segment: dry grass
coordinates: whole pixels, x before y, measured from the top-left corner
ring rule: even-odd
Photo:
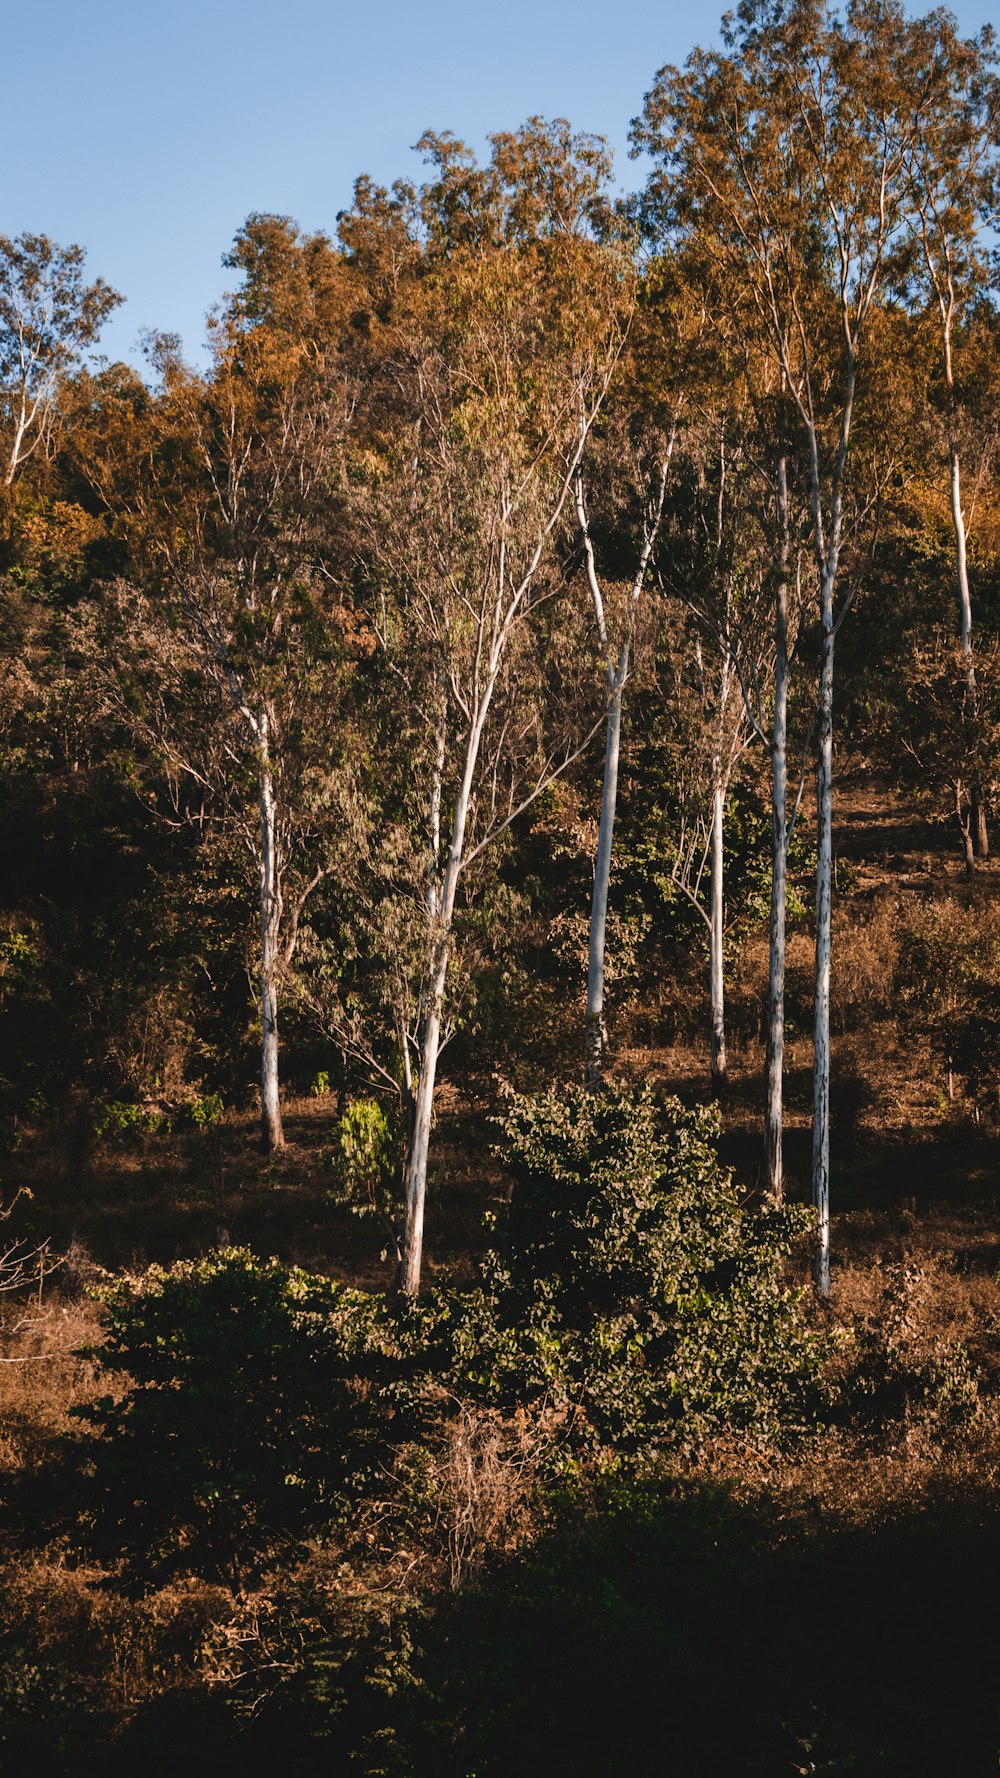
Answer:
[[[79,1355],[79,1348],[101,1343],[101,1324],[98,1306],[87,1297],[63,1295],[57,1287],[48,1291],[41,1302],[33,1296],[16,1304],[7,1303],[5,1319],[0,1324],[0,1472],[12,1473],[44,1463],[55,1439],[72,1427],[71,1411],[92,1399],[96,1392],[97,1372],[93,1361]]]
[[[543,1423],[523,1415],[506,1418],[473,1410],[463,1405],[447,1429],[444,1455],[436,1467],[435,1481],[446,1538],[449,1584],[454,1591],[476,1577],[489,1560],[509,1555],[532,1534],[541,1463],[553,1440]]]
[[[172,1686],[196,1683],[199,1652],[211,1624],[234,1607],[231,1593],[193,1577],[184,1577],[165,1588],[136,1597],[116,1583],[115,1573],[94,1564],[68,1558],[65,1551],[57,1549],[7,1561],[2,1575],[6,1621],[18,1626],[30,1658],[94,1689],[109,1711],[118,1717]]]

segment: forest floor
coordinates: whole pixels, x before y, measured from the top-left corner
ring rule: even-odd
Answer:
[[[443,1641],[467,1642],[483,1689],[472,1708],[493,1726],[489,1761],[460,1768],[503,1775],[705,1773],[936,1774],[966,1778],[996,1770],[1000,1747],[995,1577],[1000,1571],[1000,1132],[997,1102],[949,1085],[940,1053],[892,1000],[893,960],[908,904],[1000,905],[1000,864],[991,862],[966,883],[949,827],[881,804],[876,790],[844,780],[838,801],[834,1024],[834,1294],[818,1315],[846,1332],[846,1350],[879,1347],[886,1364],[940,1375],[938,1394],[892,1418],[834,1426],[789,1455],[720,1448],[680,1471],[660,1500],[537,1534],[528,1548],[505,1551],[483,1592],[440,1608]],[[102,1687],[110,1727],[94,1772],[172,1772],[180,1752],[191,1774],[226,1766],[229,1727],[198,1678],[198,1636],[233,1608],[233,1593],[191,1582],[140,1606],[116,1595],[114,1578],[73,1553],[72,1541],[35,1539],[9,1506],[25,1479],[43,1481],[68,1413],[96,1391],[94,1367],[77,1349],[100,1335],[98,1313],[83,1289],[105,1269],[135,1268],[233,1242],[281,1255],[370,1289],[386,1288],[392,1271],[382,1232],[332,1201],[330,1164],[337,1102],[322,1096],[285,1105],[286,1149],[266,1160],[255,1151],[253,1116],[229,1112],[215,1127],[95,1144],[71,1116],[59,1129],[27,1134],[3,1193],[24,1189],[17,1233],[48,1242],[65,1260],[34,1311],[9,1314],[0,1369],[0,1467],[6,1559],[0,1585],[0,1772],[6,1772],[2,1716],[14,1683],[2,1662],[8,1645],[45,1690],[53,1661],[71,1687]],[[491,1147],[492,1084],[443,1091],[427,1224],[430,1276],[467,1272],[486,1211],[505,1190]],[[756,934],[735,959],[729,1082],[723,1102],[723,1153],[749,1191],[760,1190],[761,1009],[767,941]],[[707,1052],[653,1004],[618,1029],[617,1071],[694,1099],[707,1097]],[[787,1171],[793,1196],[806,1196],[809,1158],[811,940],[805,927],[790,942]],[[289,1774],[340,1770],[289,1739],[273,1747],[259,1724],[239,1745],[244,1772],[281,1757]],[[85,1753],[51,1746],[33,1774],[89,1772]],[[975,1412],[956,1420],[948,1396],[965,1378],[959,1347],[979,1385]]]

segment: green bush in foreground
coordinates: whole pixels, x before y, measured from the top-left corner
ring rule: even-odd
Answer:
[[[786,1287],[782,1266],[802,1219],[798,1210],[749,1211],[715,1150],[719,1119],[714,1109],[687,1110],[676,1100],[618,1090],[592,1096],[579,1087],[530,1098],[510,1094],[501,1124],[515,1188],[474,1292],[442,1300],[438,1332],[448,1348],[453,1388],[499,1406],[545,1401],[570,1415],[569,1437],[633,1452],[679,1443],[693,1445],[726,1428],[771,1438],[808,1415],[827,1343],[806,1321],[802,1292]]]
[[[119,1280],[106,1289],[107,1343],[95,1353],[106,1370],[128,1380],[123,1394],[103,1398],[83,1413],[101,1435],[86,1445],[99,1485],[100,1519],[132,1552],[184,1554],[189,1562],[265,1553],[277,1538],[330,1526],[350,1502],[383,1498],[396,1456],[408,1453],[389,1489],[405,1512],[406,1474],[416,1489],[454,1416],[480,1409],[519,1414],[543,1428],[550,1469],[571,1468],[584,1453],[634,1461],[732,1429],[765,1440],[805,1420],[826,1347],[806,1322],[800,1293],[787,1289],[781,1268],[799,1219],[789,1212],[749,1212],[715,1150],[716,1114],[621,1091],[597,1097],[574,1089],[533,1099],[510,1096],[502,1124],[515,1185],[511,1203],[472,1289],[447,1289],[416,1305],[391,1302],[236,1248]]]

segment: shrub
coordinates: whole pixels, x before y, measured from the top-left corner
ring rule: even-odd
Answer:
[[[94,1136],[99,1140],[115,1136],[153,1134],[169,1129],[169,1124],[163,1112],[154,1106],[145,1106],[129,1101],[111,1100],[98,1106],[95,1111],[93,1123]]]
[[[351,1100],[337,1126],[335,1147],[330,1158],[336,1183],[332,1196],[357,1215],[378,1220],[387,1232],[388,1242],[383,1258],[393,1249],[397,1263],[401,1257],[399,1214],[400,1187],[397,1155],[398,1147],[390,1120],[377,1100],[370,1098]]]
[[[677,1100],[617,1090],[598,1096],[573,1088],[531,1099],[510,1094],[502,1124],[514,1184],[511,1202],[473,1292],[439,1301],[436,1337],[447,1343],[454,1390],[501,1407],[546,1401],[566,1418],[569,1442],[597,1442],[635,1453],[676,1442],[692,1445],[725,1428],[769,1438],[807,1414],[826,1345],[806,1321],[801,1295],[784,1283],[783,1262],[802,1217],[798,1211],[749,1211],[715,1150],[719,1119],[714,1109],[685,1110]]]
[[[375,1298],[238,1247],[116,1280],[100,1292],[107,1309],[107,1341],[90,1354],[111,1374],[131,1384],[117,1399],[109,1395],[76,1412],[104,1435],[87,1446],[96,1469],[98,1521],[126,1549],[146,1549],[160,1559],[183,1544],[191,1556],[225,1560],[266,1550],[279,1534],[295,1533],[330,1516],[364,1481],[367,1466],[377,1462],[381,1423],[373,1381],[392,1335],[388,1316]]]
[[[207,1129],[219,1122],[225,1112],[221,1096],[216,1093],[210,1093],[186,1103],[184,1109],[188,1120],[198,1129]]]

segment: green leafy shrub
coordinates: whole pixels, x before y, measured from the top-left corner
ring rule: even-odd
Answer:
[[[435,1337],[446,1345],[454,1391],[502,1407],[545,1400],[567,1417],[567,1436],[638,1453],[669,1443],[695,1444],[724,1428],[771,1438],[809,1414],[826,1344],[806,1320],[801,1294],[786,1287],[782,1264],[802,1220],[799,1211],[749,1211],[715,1149],[719,1118],[714,1109],[685,1110],[677,1100],[618,1090],[599,1096],[564,1088],[533,1099],[510,1094],[502,1126],[514,1185],[511,1203],[473,1291],[440,1299]]]
[[[169,1122],[163,1112],[156,1108],[129,1101],[110,1100],[96,1107],[93,1126],[95,1136],[99,1141],[116,1136],[152,1134],[170,1129]]]
[[[200,1129],[210,1128],[221,1120],[224,1110],[223,1100],[218,1093],[210,1093],[188,1103],[185,1107],[185,1114],[190,1122]]]
[[[162,1557],[184,1546],[190,1555],[223,1559],[265,1550],[279,1534],[295,1533],[328,1517],[364,1482],[368,1467],[377,1462],[382,1430],[376,1380],[392,1344],[392,1324],[379,1300],[274,1260],[260,1260],[244,1248],[230,1249],[116,1280],[100,1292],[107,1309],[107,1341],[89,1355],[129,1385],[119,1398],[109,1394],[78,1413],[104,1436],[87,1444],[96,1471],[98,1521],[125,1549],[144,1549]]]
[[[399,1235],[397,1220],[400,1203],[397,1144],[391,1123],[379,1102],[371,1097],[352,1100],[338,1123],[331,1161],[335,1179],[334,1197],[357,1215],[377,1218],[387,1227],[399,1259]]]
[[[266,1552],[278,1539],[329,1525],[360,1499],[386,1501],[386,1476],[394,1474],[392,1511],[426,1525],[451,1511],[448,1455],[453,1427],[482,1411],[511,1421],[513,1444],[468,1437],[460,1449],[459,1558],[465,1563],[465,1528],[509,1515],[512,1479],[568,1466],[580,1449],[635,1461],[733,1429],[766,1440],[806,1420],[826,1347],[783,1277],[783,1262],[801,1219],[791,1212],[750,1212],[716,1153],[717,1115],[645,1093],[568,1091],[529,1098],[510,1094],[502,1124],[515,1189],[472,1289],[448,1288],[417,1304],[389,1302],[236,1248],[116,1281],[104,1289],[108,1342],[93,1355],[127,1387],[82,1412],[101,1435],[87,1444],[98,1486],[98,1521],[113,1532],[118,1548],[218,1562]],[[377,1105],[360,1101],[342,1122],[344,1165],[371,1188],[382,1178],[389,1133]]]

